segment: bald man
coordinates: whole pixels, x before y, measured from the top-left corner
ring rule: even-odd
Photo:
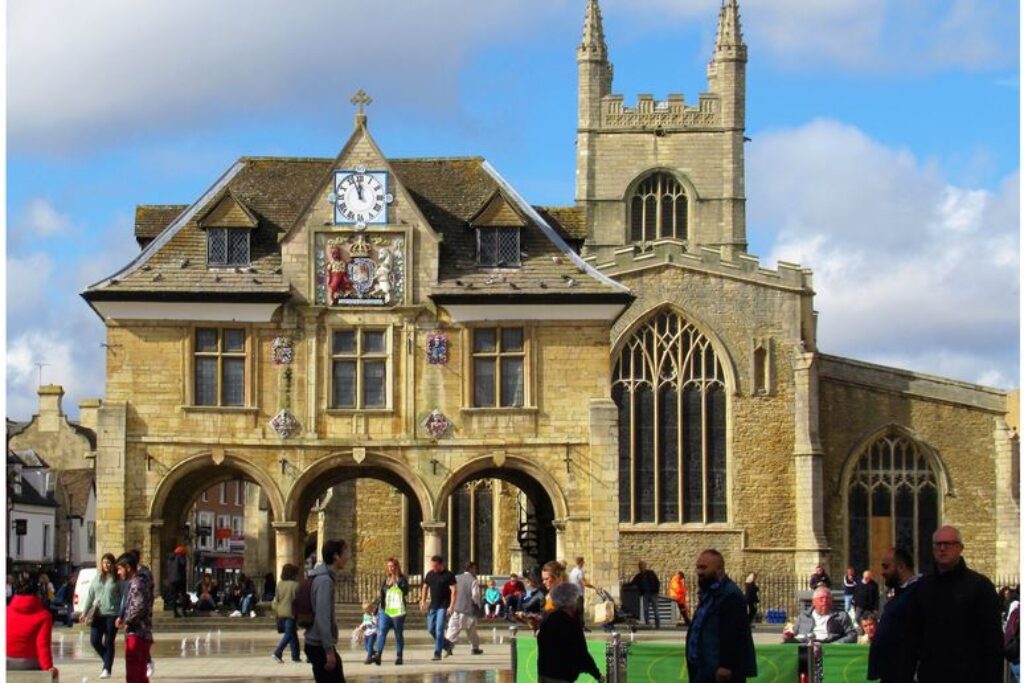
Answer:
[[[756,657],[743,592],[726,574],[723,555],[714,549],[708,549],[697,558],[696,571],[699,589],[699,604],[687,633],[686,644],[687,666],[691,683],[740,683],[757,675]]]
[[[1001,683],[1003,670],[1002,656],[1001,603],[991,580],[968,568],[962,557],[964,546],[960,531],[955,526],[941,526],[934,534],[932,541],[935,571],[922,578],[913,594],[914,604],[920,615],[921,641],[917,675],[919,683]]]

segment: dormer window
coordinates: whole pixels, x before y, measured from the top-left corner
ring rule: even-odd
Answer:
[[[208,253],[207,262],[209,266],[234,266],[250,264],[250,229],[226,228],[207,228],[207,239]]]
[[[688,239],[688,198],[685,189],[677,179],[666,173],[660,172],[651,175],[641,181],[630,201],[630,223],[631,241],[640,242],[668,238],[683,240]]]
[[[479,266],[494,267],[520,267],[520,227],[479,227],[477,231],[477,262]]]

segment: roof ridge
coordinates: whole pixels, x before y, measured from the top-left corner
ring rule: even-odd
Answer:
[[[478,155],[467,155],[463,156],[440,156],[418,157],[403,157],[389,158],[388,162],[422,161],[483,161],[485,157]]]
[[[321,157],[299,156],[295,157],[287,156],[260,156],[244,155],[239,157],[238,161],[272,161],[317,162],[317,163],[334,161],[334,159],[329,157]]]

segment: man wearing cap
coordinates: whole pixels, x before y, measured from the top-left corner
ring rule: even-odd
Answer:
[[[186,589],[187,567],[187,550],[185,546],[179,545],[174,550],[167,562],[167,580],[170,590],[175,619],[183,616],[187,606]]]

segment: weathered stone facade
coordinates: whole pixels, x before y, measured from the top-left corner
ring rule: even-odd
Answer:
[[[672,97],[663,105],[644,98],[628,111],[611,91],[611,69],[596,0],[589,0],[580,52],[580,111],[576,207],[531,207],[482,159],[388,160],[371,137],[361,111],[352,136],[335,159],[242,159],[190,207],[140,207],[138,237],[145,248],[139,259],[83,294],[108,324],[107,395],[96,417],[100,552],[138,545],[147,556],[160,556],[175,543],[190,496],[221,479],[242,477],[262,487],[275,565],[300,561],[313,503],[334,486],[327,529],[353,543],[353,572],[375,572],[397,548],[410,563],[409,520],[422,558],[445,551],[447,498],[463,484],[481,478],[495,480],[495,572],[516,570],[517,491],[531,495],[557,558],[586,557],[591,581],[611,588],[643,558],[662,572],[691,567],[695,554],[711,545],[722,550],[731,569],[803,574],[821,560],[836,569],[848,559],[846,498],[852,464],[872,438],[890,431],[916,439],[940,479],[940,519],[962,526],[971,562],[986,572],[1017,572],[1016,407],[1004,392],[826,356],[817,347],[811,271],[787,263],[768,271],[746,252],[743,146],[746,54],[735,0],[723,5],[707,92],[693,108]],[[644,322],[667,310],[699,331],[723,369],[725,470],[709,485],[724,482],[724,518],[713,522],[621,522],[620,458],[630,458],[612,389],[612,375],[625,344]],[[335,407],[332,336],[338,330],[384,331],[385,397],[377,407]],[[237,405],[198,405],[197,329],[240,329],[244,335],[244,387]],[[479,404],[475,344],[480,328],[522,329],[521,395],[503,408]],[[385,176],[391,198],[382,227],[338,223],[333,172],[360,173],[360,167]],[[687,202],[672,236],[632,240],[637,187],[652,172],[673,180]],[[376,274],[350,269],[346,277],[369,277],[385,298],[361,305],[324,299],[323,264],[330,240],[344,240],[355,256],[377,265]],[[207,264],[204,217],[212,215],[229,229],[252,230],[250,265],[224,269]],[[479,241],[512,226],[520,254],[503,267],[483,266]],[[427,350],[434,334],[448,335],[446,362],[431,363]],[[285,410],[298,427],[282,435],[270,423]],[[430,433],[431,415],[449,419],[451,431]],[[282,344],[292,350],[287,363],[275,357]]]

